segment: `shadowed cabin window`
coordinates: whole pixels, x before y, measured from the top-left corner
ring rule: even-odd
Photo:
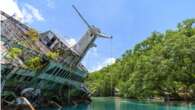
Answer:
[[[57,75],[57,76],[61,77],[61,75],[63,71],[63,69],[60,69],[60,70]]]
[[[64,75],[63,77],[66,78],[68,77],[70,72],[65,70]]]
[[[58,69],[53,73],[53,75],[57,75],[60,70],[60,68],[56,68]]]
[[[60,77],[62,77],[66,74],[64,69],[60,75]]]
[[[55,67],[54,67],[50,69],[45,73],[50,74],[52,74],[57,76],[69,79],[72,79],[70,75],[70,72],[66,70]]]
[[[54,67],[50,69],[45,73],[49,74],[52,74],[56,68]]]

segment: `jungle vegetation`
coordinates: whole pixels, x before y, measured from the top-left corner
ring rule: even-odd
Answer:
[[[90,89],[93,96],[113,96],[115,95],[123,97],[140,99],[160,97],[161,98],[165,98],[168,96],[175,99],[195,99],[195,19],[188,19],[179,24],[175,30],[168,30],[162,33],[157,32],[153,32],[148,38],[141,42],[135,45],[133,49],[128,50],[113,64],[103,68],[101,70],[90,73],[88,77],[85,82],[89,89]]]

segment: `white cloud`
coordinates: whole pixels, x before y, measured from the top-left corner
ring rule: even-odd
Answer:
[[[38,21],[43,21],[44,19],[40,13],[39,10],[34,7],[31,5],[30,4],[25,4],[25,7],[22,8],[23,16],[24,17],[24,20],[27,20],[25,19],[26,16],[31,16],[31,17],[29,17],[29,18],[32,18],[30,20],[34,19]],[[28,18],[28,17],[27,18]]]
[[[76,39],[75,39],[71,37],[65,37],[61,35],[57,34],[58,38],[64,43],[66,44],[70,47],[74,46],[77,42]],[[55,34],[56,34],[56,33],[55,32]]]
[[[105,59],[105,61],[101,63],[100,63],[95,67],[90,70],[90,72],[96,71],[102,69],[102,68],[112,64],[115,63],[116,59],[112,57]]]
[[[37,21],[43,21],[44,19],[40,13],[38,9],[37,9],[33,6],[29,4],[26,4],[21,7],[20,8],[17,2],[17,0],[0,0],[0,10],[1,10],[14,17],[22,22],[31,22],[36,20]]]
[[[67,41],[68,43],[71,47],[75,45],[77,43],[75,39],[74,38],[73,38],[66,39],[66,43]]]
[[[12,16],[12,15],[16,14],[14,15],[17,15],[17,17],[22,18],[23,16],[23,15],[16,1],[14,0],[0,0],[0,10],[1,10]]]

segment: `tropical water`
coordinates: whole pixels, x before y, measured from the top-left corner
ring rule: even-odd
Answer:
[[[64,107],[64,108],[60,110],[194,110],[195,110],[195,103],[177,102],[173,102],[165,103],[161,102],[143,101],[134,100],[118,98],[110,97],[99,97],[97,98],[92,98],[92,102],[89,104],[82,104],[75,106]],[[47,108],[49,109],[40,109],[43,110],[58,110],[60,109],[51,108]]]

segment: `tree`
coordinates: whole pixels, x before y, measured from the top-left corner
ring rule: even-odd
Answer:
[[[168,30],[163,33],[153,32],[150,37],[143,41],[137,44],[132,50],[128,50],[113,64],[93,73],[89,74],[89,76],[86,80],[86,83],[90,89],[94,91],[92,95],[99,96],[108,96],[112,95],[108,93],[111,91],[114,92],[116,87],[119,91],[119,95],[123,97],[140,98],[162,97],[166,98],[168,94],[171,98],[180,99],[191,99],[195,98],[195,51],[195,26],[194,28],[195,19],[189,19],[178,24],[178,28],[175,30]]]

